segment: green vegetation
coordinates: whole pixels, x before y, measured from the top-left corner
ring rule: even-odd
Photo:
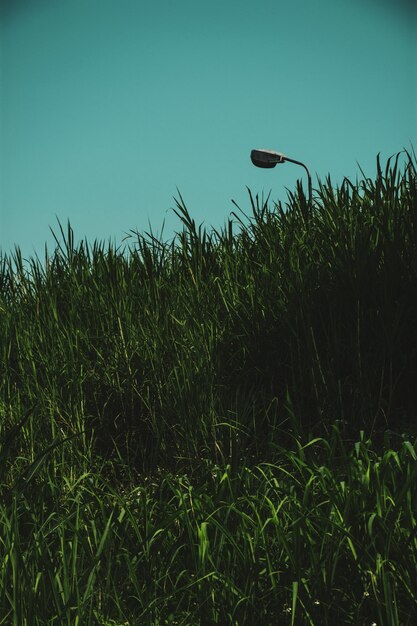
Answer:
[[[377,178],[334,186],[329,178],[317,185],[312,214],[305,217],[306,201],[300,184],[284,206],[250,196],[252,215],[234,212],[221,232],[197,227],[179,196],[176,211],[183,228],[171,242],[132,232],[127,250],[84,241],[75,247],[71,227],[62,230],[53,254],[24,263],[19,251],[0,260],[0,624],[18,626],[120,626],[124,625],[243,626],[301,625],[410,626],[417,620],[417,174],[414,159],[408,153],[401,169],[398,155],[383,168],[377,158]]]

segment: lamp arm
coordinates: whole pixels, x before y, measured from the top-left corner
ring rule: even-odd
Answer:
[[[301,166],[304,168],[307,174],[308,180],[308,188],[309,200],[308,202],[310,210],[312,209],[312,181],[311,176],[309,170],[305,164],[296,160],[289,158],[285,155],[284,160],[284,161],[288,161]]]

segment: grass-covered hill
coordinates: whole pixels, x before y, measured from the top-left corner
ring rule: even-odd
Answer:
[[[417,161],[406,152],[382,166],[377,158],[377,178],[334,186],[329,178],[318,184],[310,211],[300,185],[284,206],[250,196],[250,215],[237,209],[220,232],[196,226],[180,195],[176,211],[182,229],[171,242],[133,232],[124,250],[96,242],[75,245],[72,228],[62,229],[54,253],[24,263],[19,250],[0,258],[0,625],[128,625],[240,626],[360,624],[412,625],[417,618],[417,324]]]

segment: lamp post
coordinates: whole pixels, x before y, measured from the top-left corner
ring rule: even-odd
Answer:
[[[301,166],[306,170],[308,178],[308,191],[309,195],[308,204],[308,208],[311,212],[312,206],[312,185],[311,176],[309,171],[305,164],[296,160],[292,159],[281,153],[269,150],[252,149],[250,156],[253,164],[258,167],[263,168],[273,168],[277,164],[285,163],[287,161]]]

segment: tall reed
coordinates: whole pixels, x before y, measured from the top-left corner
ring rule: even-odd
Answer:
[[[345,623],[412,624],[416,614],[415,466],[417,345],[417,183],[415,157],[405,152],[382,166],[378,157],[376,178],[333,185],[330,178],[318,182],[311,215],[305,220],[301,187],[290,193],[285,206],[249,193],[250,216],[237,207],[221,230],[208,230],[193,220],[180,195],[175,209],[182,228],[170,242],[132,231],[124,249],[100,242],[75,244],[71,226],[59,227],[54,253],[25,262],[19,249],[0,258],[0,624],[11,624],[191,624],[318,624]]]

